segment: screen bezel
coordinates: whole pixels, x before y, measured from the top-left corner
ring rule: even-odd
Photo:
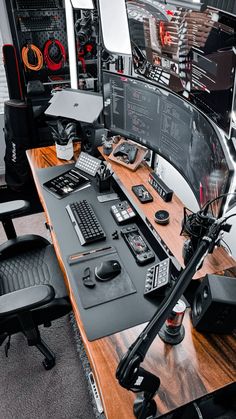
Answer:
[[[194,187],[189,179],[186,175],[184,168],[178,167],[172,160],[168,159],[168,154],[165,155],[156,148],[146,144],[139,139],[139,137],[132,134],[122,129],[114,129],[106,124],[107,123],[105,110],[107,106],[105,103],[106,96],[105,98],[106,93],[104,93],[104,79],[106,76],[110,77],[114,77],[120,78],[124,77],[128,79],[136,80],[139,82],[153,86],[156,90],[165,91],[169,94],[186,104],[190,107],[194,108],[197,113],[198,111],[201,115],[210,126],[214,132],[224,155],[228,170],[228,174],[227,179],[225,182],[224,192],[221,191],[221,193],[228,193],[234,173],[234,169],[230,154],[226,144],[226,138],[224,142],[224,139],[223,133],[221,133],[216,125],[206,115],[193,105],[184,99],[174,93],[168,89],[158,86],[150,81],[124,74],[117,73],[107,70],[102,70],[103,90],[103,102],[104,106],[103,109],[104,127],[113,135],[119,135],[131,140],[141,145],[147,147],[152,151],[164,159],[172,166],[177,170],[189,186],[195,197],[200,207],[199,198]],[[222,216],[224,212],[224,207],[227,199],[227,195],[220,201],[217,217]]]

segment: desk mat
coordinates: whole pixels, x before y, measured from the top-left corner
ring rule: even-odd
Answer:
[[[143,293],[147,269],[153,265],[140,266],[136,264],[135,260],[121,239],[114,241],[111,233],[116,230],[120,233],[120,227],[116,223],[110,211],[111,202],[99,203],[97,199],[97,193],[95,187],[94,179],[91,179],[91,187],[74,193],[59,200],[42,187],[42,192],[57,241],[75,302],[78,308],[83,326],[88,340],[92,341],[122,331],[149,321],[156,312],[163,298],[144,298]],[[79,279],[83,277],[85,266],[97,266],[109,252],[109,258],[114,260],[113,248],[118,254],[122,265],[131,279],[136,292],[119,296],[116,292],[115,298],[105,302],[85,309],[82,303],[83,296],[80,292],[83,284],[78,285]],[[81,199],[87,199],[91,204],[107,235],[107,240],[90,244],[85,246],[81,246],[70,219],[65,208],[67,204]],[[153,250],[156,254],[155,263],[167,257],[165,250],[158,243],[142,219],[138,217],[138,225]],[[65,165],[38,170],[37,174],[41,185],[65,170]],[[117,184],[115,189],[120,195],[121,199],[127,199],[119,189]],[[79,255],[75,264],[75,255]],[[71,261],[69,255],[74,255]],[[86,258],[86,264],[81,267]],[[95,254],[91,258],[93,250]],[[73,166],[68,164],[68,168]],[[95,255],[100,257],[101,259],[95,257]]]
[[[85,260],[75,263],[71,266],[71,270],[78,287],[79,294],[83,308],[87,309],[131,294],[136,293],[136,290],[117,252],[115,251],[101,257],[94,257],[94,259]],[[96,279],[95,274],[95,267],[99,266],[101,262],[112,259],[119,262],[121,266],[121,273],[113,279],[104,282]],[[86,268],[90,268],[90,278],[95,281],[95,286],[93,288],[89,288],[84,285],[83,280],[84,272]]]

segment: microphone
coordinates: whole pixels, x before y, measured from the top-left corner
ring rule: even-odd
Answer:
[[[201,240],[204,236],[208,230],[211,225],[217,220],[212,214],[208,213],[208,206],[204,207],[206,208],[200,210],[196,213],[194,213],[185,207],[184,208],[184,218],[182,224],[182,229],[180,235],[186,236],[187,240],[184,242],[182,253],[185,265],[187,265],[190,260],[198,247]]]

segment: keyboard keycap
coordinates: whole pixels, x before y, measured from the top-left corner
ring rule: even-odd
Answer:
[[[85,200],[77,202],[66,205],[66,209],[74,226],[76,232],[79,238],[81,245],[83,245],[99,240],[105,239],[106,237],[105,233],[92,208],[90,204]]]

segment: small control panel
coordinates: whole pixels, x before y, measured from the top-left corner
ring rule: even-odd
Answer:
[[[121,234],[136,260],[137,264],[141,265],[145,265],[153,261],[154,261],[155,257],[154,252],[152,251],[136,225],[133,225],[122,228],[121,233]]]
[[[133,219],[136,215],[136,214],[133,209],[128,202],[129,201],[123,201],[121,202],[116,204],[111,207],[111,212],[114,218],[119,225],[125,224],[126,223]]]
[[[167,258],[166,259],[151,267],[147,270],[145,285],[144,294],[146,296],[154,296],[159,294],[160,296],[162,289],[171,284],[170,265],[170,260],[171,259]]]
[[[80,170],[81,170],[90,175],[95,177],[96,174],[101,164],[101,160],[84,152],[81,152],[77,161],[76,162],[75,167]]]
[[[145,203],[152,202],[153,200],[153,198],[149,191],[148,191],[144,185],[140,184],[132,187],[132,190],[137,197],[141,203]]]
[[[172,200],[173,192],[160,178],[155,172],[149,174],[148,182],[157,192],[160,196],[165,202],[169,202]]]
[[[43,182],[43,187],[46,189],[58,198],[62,198],[73,192],[83,188],[89,186],[89,179],[81,174],[75,169],[71,169],[63,173],[44,183]]]

